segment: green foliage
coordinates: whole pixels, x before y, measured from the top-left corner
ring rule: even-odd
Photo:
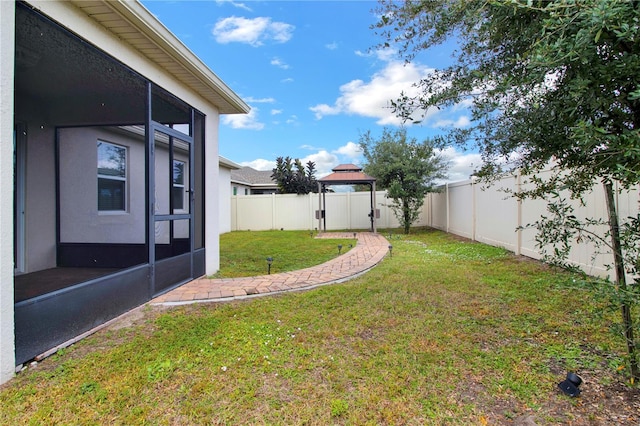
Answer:
[[[446,177],[446,171],[448,164],[443,158],[436,154],[433,142],[426,140],[420,143],[414,138],[408,138],[406,128],[401,128],[394,131],[385,128],[379,139],[374,138],[369,131],[362,135],[359,142],[362,149],[366,162],[363,168],[366,173],[376,178],[376,185],[381,189],[385,189],[393,202],[390,206],[407,234],[412,223],[417,220],[427,192],[434,190],[434,181]]]
[[[640,183],[640,12],[637,1],[591,0],[578,2],[571,0],[444,0],[400,2],[381,0],[379,11],[380,21],[374,26],[385,39],[381,46],[398,48],[401,56],[410,61],[418,53],[452,38],[460,43],[455,63],[417,82],[420,91],[417,96],[403,95],[392,103],[396,113],[408,120],[417,120],[431,107],[453,106],[466,101],[472,105],[473,125],[464,129],[455,129],[438,141],[443,145],[476,143],[485,162],[477,174],[488,179],[519,169],[529,185],[515,196],[547,199],[551,193],[550,214],[534,224],[540,232],[538,241],[541,248],[553,246],[549,253],[556,263],[566,265],[569,243],[574,238],[589,240],[614,256],[615,288],[626,292],[625,271],[638,276],[637,258],[640,235],[635,218],[618,218],[613,202],[606,205],[610,216],[603,222],[594,218],[578,219],[567,205],[566,199],[581,199],[598,183],[602,183],[609,198],[615,181],[623,191]],[[627,335],[633,377],[640,379],[633,335]],[[608,227],[607,241],[596,231],[601,222]],[[537,173],[551,166],[552,174],[543,180]],[[633,330],[630,317],[624,313],[624,328]],[[629,302],[638,305],[640,297]],[[623,312],[631,308],[623,303]]]
[[[316,171],[314,162],[310,161],[304,166],[299,159],[292,160],[290,157],[278,157],[276,160],[276,166],[273,170],[272,178],[276,181],[279,188],[279,193],[284,193],[307,194],[311,192],[318,192],[318,184],[315,175]]]

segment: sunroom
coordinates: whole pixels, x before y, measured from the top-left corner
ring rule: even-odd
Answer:
[[[14,213],[13,217],[15,365],[25,362],[193,278],[215,272],[219,266],[218,243],[218,162],[217,129],[220,114],[248,112],[248,106],[139,3],[122,1],[57,2],[19,2],[15,4],[14,146]]]

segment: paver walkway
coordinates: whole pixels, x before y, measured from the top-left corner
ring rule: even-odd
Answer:
[[[205,301],[230,300],[288,291],[314,288],[323,285],[347,281],[369,270],[381,261],[387,255],[389,243],[382,235],[368,232],[356,232],[357,244],[351,250],[323,264],[300,270],[282,273],[242,278],[216,279],[200,278],[183,285],[150,301],[151,304],[185,304]],[[341,232],[339,233],[322,233],[316,238],[353,238],[353,232]]]

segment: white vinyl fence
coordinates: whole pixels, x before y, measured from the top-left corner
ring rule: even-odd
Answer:
[[[319,194],[302,195],[288,194],[268,194],[264,195],[231,196],[231,230],[269,230],[274,229],[297,230],[318,230],[319,222],[315,215],[319,205]],[[369,215],[371,208],[371,192],[344,192],[342,193],[326,193],[325,217],[327,230],[364,229],[370,229],[371,225]],[[397,228],[399,224],[390,208],[386,207],[390,202],[386,197],[384,191],[377,191],[376,196],[376,207],[379,211],[380,216],[376,221],[377,228]]]
[[[428,194],[419,219],[413,226],[428,226],[490,245],[502,247],[515,253],[538,259],[542,258],[535,244],[535,229],[517,230],[549,213],[543,200],[527,200],[520,202],[506,193],[504,189],[518,190],[523,184],[520,176],[505,178],[488,188],[471,180],[447,184],[441,187],[441,192]],[[299,195],[269,195],[231,196],[231,230],[265,230],[274,229],[297,230],[316,230],[319,225],[316,215],[319,203],[319,194]],[[326,193],[326,230],[369,229],[370,193],[366,192]],[[611,254],[594,256],[594,248],[585,242],[575,242],[569,260],[590,275],[607,277],[609,273],[607,266],[612,264]],[[585,207],[575,203],[575,214],[580,218],[607,218],[606,205],[602,186],[596,186],[586,198]],[[620,217],[637,216],[640,204],[640,192],[637,188],[632,191],[621,191],[616,198]],[[390,202],[383,191],[376,192],[376,207],[381,213],[376,222],[378,229],[395,228],[400,226],[391,209],[387,206]],[[606,230],[602,228],[602,236]]]

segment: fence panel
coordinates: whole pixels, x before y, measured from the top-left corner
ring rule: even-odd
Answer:
[[[315,210],[309,196],[292,194],[287,194],[277,195],[273,194],[274,212],[274,229],[299,230],[303,230],[314,229],[317,225],[314,220],[315,218]],[[315,204],[317,205],[317,199]]]
[[[448,218],[448,232],[470,239],[474,239],[475,223],[474,219],[475,207],[475,186],[471,180],[459,182],[447,184],[448,198]]]
[[[519,225],[518,208],[518,204],[516,200],[508,195],[505,190],[514,190],[517,182],[517,177],[510,177],[499,180],[497,184],[487,188],[480,185],[474,185],[478,187],[476,194],[476,214],[475,239],[484,243],[505,248],[511,251],[518,253],[519,251],[517,242],[518,236],[516,231]]]

